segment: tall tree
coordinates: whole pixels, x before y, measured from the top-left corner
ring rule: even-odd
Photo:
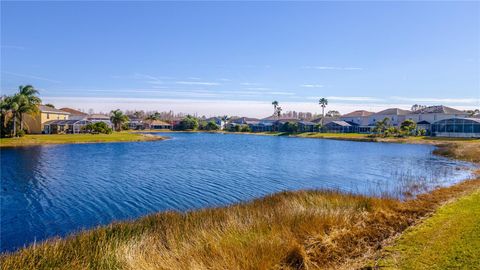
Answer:
[[[121,129],[122,124],[130,120],[129,119],[120,109],[116,109],[118,110],[112,110],[110,114],[110,119],[114,126],[117,131],[120,131]]]
[[[328,100],[325,98],[320,98],[319,100],[319,104],[322,108],[322,118],[321,123],[323,127],[323,125],[325,115],[324,111],[326,106],[328,105]]]
[[[41,104],[41,99],[38,97],[39,91],[35,89],[32,85],[27,85],[25,86],[19,86],[19,90],[18,95],[24,96],[22,98],[18,97],[18,107],[17,112],[20,124],[20,129],[23,130],[24,128],[24,123],[23,118],[24,114],[34,114],[39,112],[38,106]]]
[[[273,108],[274,106],[274,111],[273,115],[276,116],[277,112],[277,107],[278,109],[279,102],[275,100],[275,101],[272,102]]]

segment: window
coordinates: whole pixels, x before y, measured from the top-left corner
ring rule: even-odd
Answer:
[[[48,112],[47,115],[47,119],[50,119],[50,116]]]

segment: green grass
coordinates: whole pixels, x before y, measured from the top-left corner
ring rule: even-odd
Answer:
[[[40,135],[28,135],[18,138],[0,138],[0,147],[6,147],[27,146],[32,145],[55,144],[87,143],[112,142],[122,142],[143,141],[147,141],[163,139],[162,137],[154,136],[147,136],[142,134],[138,134],[126,132],[115,132],[111,134],[62,134]]]
[[[386,269],[480,269],[480,190],[469,195],[462,197],[456,201],[439,208],[437,212],[431,217],[427,219],[421,224],[406,231],[404,235],[400,237],[393,247],[386,249],[390,255],[384,260],[380,262],[380,266]]]

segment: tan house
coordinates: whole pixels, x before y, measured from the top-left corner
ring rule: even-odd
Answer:
[[[37,134],[41,134],[44,129],[44,124],[49,121],[54,120],[68,120],[70,113],[44,105],[39,105],[39,113],[34,114],[30,115],[25,113],[23,117],[24,123],[28,133]]]

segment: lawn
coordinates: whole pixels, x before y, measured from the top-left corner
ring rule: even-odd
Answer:
[[[387,249],[387,258],[380,262],[379,267],[387,269],[480,269],[480,190],[469,195],[462,197],[456,201],[440,208],[432,217],[427,219],[421,224],[406,231],[393,246]]]
[[[141,134],[137,134],[126,132],[115,132],[111,134],[60,134],[38,135],[25,135],[24,137],[14,138],[0,138],[0,147],[4,147],[27,146],[31,145],[54,144],[86,143],[113,142],[147,141],[163,139],[162,137],[154,136],[149,136]]]

